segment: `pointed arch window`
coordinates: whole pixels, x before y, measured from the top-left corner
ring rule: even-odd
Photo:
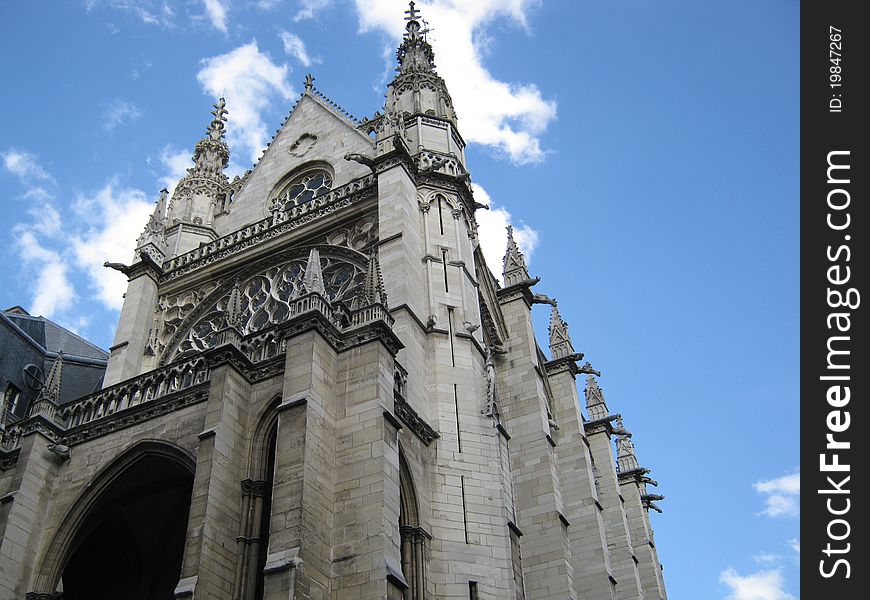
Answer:
[[[403,592],[403,600],[425,600],[427,574],[426,563],[427,546],[431,536],[421,527],[419,515],[419,507],[411,472],[402,454],[400,452],[400,508],[399,525],[401,541],[401,564],[403,574],[409,587]]]

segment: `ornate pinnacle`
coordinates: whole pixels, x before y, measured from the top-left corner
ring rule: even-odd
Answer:
[[[239,281],[236,281],[233,288],[230,293],[226,311],[228,325],[236,329],[241,332],[243,328],[242,317],[242,298],[239,283]]]
[[[549,339],[551,355],[552,359],[564,358],[573,355],[574,351],[568,330],[568,324],[561,318],[555,300],[552,304],[549,333]]]
[[[63,361],[63,353],[61,350],[50,370],[45,382],[38,396],[37,401],[46,399],[58,404],[60,400],[60,395]]]
[[[397,70],[402,74],[425,72],[434,72],[435,67],[434,60],[434,53],[430,44],[424,37],[420,22],[417,20],[418,12],[415,7],[413,0],[409,5],[409,10],[405,11],[407,23],[403,41],[397,52],[397,57],[399,64]]]
[[[31,415],[40,415],[52,421],[57,421],[57,412],[60,401],[61,382],[63,362],[63,352],[59,352],[57,357],[49,372],[45,382],[31,408]]]
[[[503,261],[503,275],[505,286],[510,286],[530,279],[524,258],[513,236],[513,229],[511,225],[507,226],[508,240],[506,252]]]
[[[311,92],[314,87],[313,83],[315,79],[310,73],[305,76],[304,87],[306,92]]]
[[[621,415],[617,420],[618,428],[614,431],[617,435],[616,445],[617,449],[617,459],[620,474],[639,468],[639,464],[635,454],[635,449],[631,438],[631,434],[624,429]]]
[[[326,296],[326,292],[323,277],[321,260],[319,255],[319,251],[315,248],[311,248],[306,267],[303,283],[307,293],[317,293],[324,297]]]
[[[587,386],[585,390],[586,404],[589,417],[592,421],[603,419],[609,415],[609,411],[605,401],[604,395],[594,376],[591,373],[587,375]]]
[[[364,295],[368,303],[380,303],[387,307],[387,297],[384,287],[383,280],[376,249],[375,247],[371,252],[369,256],[368,268],[364,285]]]

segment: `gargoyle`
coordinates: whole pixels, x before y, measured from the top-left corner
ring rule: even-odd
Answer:
[[[107,261],[103,263],[104,267],[113,269],[122,273],[125,275],[128,275],[131,267],[122,263],[110,262]]]
[[[469,321],[463,321],[462,324],[464,329],[470,334],[477,330],[480,326],[479,324],[474,324]]]
[[[591,363],[587,362],[579,368],[579,373],[591,374],[595,375],[599,377],[601,376],[601,372],[596,370],[592,367]]]
[[[435,156],[423,154],[420,157],[418,165],[418,169],[420,173],[427,173],[436,170],[445,164],[450,160],[447,157]]]
[[[532,304],[547,304],[552,306],[556,306],[557,304],[556,300],[551,298],[544,294],[536,293],[532,295]]]
[[[350,161],[354,161],[367,167],[373,172],[375,171],[375,162],[372,158],[362,154],[358,153],[347,153],[344,155],[344,159]]]

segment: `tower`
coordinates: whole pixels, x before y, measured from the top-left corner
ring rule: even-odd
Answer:
[[[10,498],[2,549],[17,557],[0,582],[0,589],[29,599],[93,597],[95,584],[104,595],[206,599],[519,599],[664,598],[657,555],[636,549],[641,540],[650,543],[645,473],[621,465],[628,452],[612,448],[617,430],[602,398],[582,416],[576,375],[597,373],[576,350],[555,301],[540,293],[510,230],[500,283],[487,266],[478,242],[473,194],[456,112],[412,1],[383,111],[355,120],[306,80],[304,91],[253,170],[230,182],[224,173],[230,151],[223,140],[227,105],[219,99],[205,136],[194,146],[193,165],[170,198],[164,190],[140,239],[134,265],[109,265],[126,273],[129,284],[102,390],[15,423],[16,446],[4,447],[3,493]],[[549,360],[537,343],[530,315],[539,303],[551,306]],[[97,583],[86,576],[94,563],[114,574]]]

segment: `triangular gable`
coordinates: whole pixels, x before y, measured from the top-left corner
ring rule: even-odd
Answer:
[[[230,214],[216,223],[221,236],[269,216],[268,202],[277,185],[285,181],[288,175],[309,165],[326,165],[333,173],[333,188],[369,174],[370,170],[357,162],[344,160],[346,153],[357,153],[371,156],[373,140],[358,129],[353,121],[325,99],[312,91],[306,91],[293,109],[233,200]]]

